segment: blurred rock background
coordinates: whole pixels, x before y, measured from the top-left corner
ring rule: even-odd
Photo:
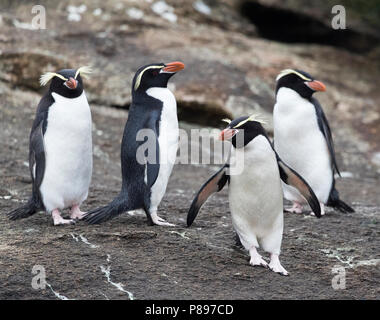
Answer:
[[[1,1],[0,16],[0,92],[2,109],[21,107],[33,112],[44,89],[39,87],[38,79],[40,74],[46,71],[89,64],[94,67],[95,72],[90,82],[86,83],[90,104],[116,108],[129,108],[131,79],[138,66],[155,61],[183,60],[187,66],[186,71],[176,77],[172,87],[178,100],[180,120],[205,126],[221,126],[220,120],[225,117],[233,117],[258,111],[269,119],[268,131],[271,131],[271,114],[274,102],[275,77],[280,70],[286,68],[304,69],[327,84],[327,93],[317,94],[331,123],[337,147],[338,159],[343,171],[349,170],[355,175],[378,176],[380,172],[379,60],[380,56],[380,1],[343,1],[347,11],[347,30],[334,30],[331,26],[333,1],[275,0],[246,1],[240,0],[164,0],[40,1],[46,10],[46,30],[33,30],[32,20],[35,15],[31,11],[34,4],[30,1]]]

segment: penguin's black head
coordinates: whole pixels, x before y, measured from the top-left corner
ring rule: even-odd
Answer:
[[[310,99],[315,91],[325,91],[326,89],[325,85],[321,82],[313,79],[311,75],[305,72],[300,70],[286,69],[281,72],[277,77],[277,81],[276,94],[280,88],[284,87],[289,88],[295,91],[302,97],[306,99]]]
[[[51,80],[51,82],[49,90],[53,93],[53,92],[67,98],[75,98],[81,95],[83,91],[83,83],[81,75],[86,75],[91,72],[89,67],[82,67],[78,69],[63,69],[57,72],[58,73],[49,72],[41,76],[40,81],[41,85],[45,85],[49,81]]]
[[[226,119],[225,121],[228,122],[228,126],[220,134],[219,139],[223,141],[227,140],[231,142],[235,148],[239,148],[245,146],[253,139],[259,135],[263,135],[267,137],[265,130],[262,125],[259,119],[254,116],[243,116],[245,117],[240,117],[229,122],[230,121]]]
[[[134,77],[132,85],[132,93],[140,92],[144,92],[150,88],[157,87],[161,87],[165,88],[170,78],[177,72],[184,69],[185,65],[181,62],[171,62],[166,64],[162,63],[156,63],[143,66],[138,69]]]

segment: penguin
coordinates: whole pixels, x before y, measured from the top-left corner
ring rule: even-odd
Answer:
[[[243,247],[250,253],[250,265],[268,267],[273,271],[282,275],[289,275],[281,264],[279,258],[283,232],[283,196],[281,180],[297,188],[304,197],[318,217],[320,217],[320,208],[318,200],[313,191],[303,178],[280,159],[273,147],[262,125],[260,119],[255,116],[241,117],[230,122],[227,127],[220,134],[220,140],[231,142],[230,156],[225,165],[210,178],[201,188],[196,195],[189,209],[187,219],[187,225],[191,226],[201,207],[211,194],[218,192],[229,182],[228,196],[233,226]],[[269,265],[257,251],[259,247],[270,254],[270,260]],[[235,167],[242,169],[233,171],[231,163],[235,163]]]
[[[322,82],[316,80],[309,74],[303,71],[290,69],[285,69],[277,76],[276,101],[273,112],[274,132],[274,148],[281,158],[291,167],[302,175],[312,188],[320,202],[321,214],[325,215],[325,205],[330,206],[342,212],[354,212],[353,208],[348,205],[339,198],[339,193],[335,187],[335,180],[334,173],[340,175],[335,154],[332,136],[329,124],[320,104],[312,95],[316,92],[322,92],[327,89]],[[299,192],[290,186],[284,185],[284,197],[293,202],[293,207],[285,210],[294,213],[302,213],[305,200],[300,196]]]
[[[29,217],[39,211],[44,210],[53,217],[53,225],[73,224],[85,214],[80,210],[80,206],[87,197],[92,173],[92,122],[91,113],[84,89],[82,77],[86,77],[91,71],[90,67],[85,66],[78,69],[64,69],[57,72],[48,72],[41,76],[40,81],[41,86],[45,86],[51,79],[49,88],[38,104],[36,115],[31,130],[29,142],[29,166],[32,182],[32,196],[25,205],[8,213],[8,217],[13,220]],[[70,219],[64,219],[61,215],[61,210],[70,208]]]
[[[174,226],[157,215],[157,209],[165,193],[168,181],[176,158],[179,135],[176,100],[173,94],[167,87],[169,79],[177,72],[184,69],[185,65],[181,62],[171,62],[166,64],[162,63],[155,63],[143,66],[138,69],[133,79],[132,86],[132,102],[130,106],[128,118],[124,130],[121,147],[121,164],[122,186],[119,195],[108,205],[90,211],[84,218],[90,225],[106,221],[124,212],[133,210],[144,209],[149,225]],[[149,146],[145,151],[145,144]]]

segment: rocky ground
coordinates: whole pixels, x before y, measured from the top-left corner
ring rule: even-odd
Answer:
[[[159,1],[87,1],[85,10],[73,1],[71,9],[60,1],[50,1],[46,4],[47,30],[30,30],[31,6],[21,1],[2,1],[0,39],[0,136],[0,299],[155,299],[285,299],[380,299],[379,232],[380,119],[378,81],[379,68],[377,48],[359,55],[344,49],[328,46],[279,43],[262,38],[252,24],[240,15],[236,1],[209,2],[210,15],[206,9],[194,9],[194,1],[167,1],[163,13],[152,6]],[[235,246],[225,190],[210,199],[191,228],[185,228],[186,214],[195,192],[216,167],[203,165],[176,165],[166,195],[161,205],[161,215],[177,226],[170,228],[147,226],[145,215],[138,212],[125,214],[100,226],[88,226],[84,223],[63,227],[52,227],[51,219],[42,213],[23,221],[9,222],[4,214],[17,206],[29,196],[31,187],[27,164],[29,130],[42,90],[38,86],[38,77],[42,72],[91,63],[96,71],[86,86],[93,114],[94,172],[89,197],[84,206],[86,210],[107,203],[118,193],[120,185],[120,144],[123,127],[128,115],[131,78],[139,65],[151,62],[183,60],[188,68],[173,78],[172,87],[178,100],[179,115],[183,129],[220,126],[220,119],[259,111],[270,120],[274,100],[274,78],[281,69],[291,67],[307,70],[327,85],[327,92],[318,96],[330,121],[343,178],[337,181],[341,197],[355,206],[356,213],[346,215],[330,210],[322,220],[306,215],[285,214],[285,227],[281,261],[291,276],[282,277],[264,269],[249,267],[247,254]],[[45,267],[48,285],[45,290],[34,290],[31,285],[34,265]],[[335,266],[345,267],[346,290],[332,289],[333,270]],[[272,130],[270,121],[266,129]]]

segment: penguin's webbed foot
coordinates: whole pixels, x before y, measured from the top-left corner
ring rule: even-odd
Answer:
[[[265,268],[269,267],[268,266],[268,263],[260,256],[256,257],[251,257],[250,261],[250,265],[255,266],[261,266]]]
[[[70,217],[73,220],[79,220],[83,219],[86,214],[86,212],[82,212],[79,207],[79,205],[75,205],[71,208]]]
[[[62,218],[62,217],[58,209],[56,209],[52,211],[52,215],[53,221],[54,226],[61,225],[68,225],[77,223],[72,219],[66,219]]]
[[[53,220],[55,221],[53,221],[54,225],[54,226],[63,225],[72,225],[76,223],[76,221],[71,219],[66,219],[62,218],[58,221]]]
[[[155,213],[151,214],[151,217],[153,224],[163,226],[175,226],[175,224],[172,224],[168,222],[162,218],[160,217]]]
[[[272,253],[270,262],[268,266],[271,271],[272,269],[272,271],[280,274],[286,276],[290,275],[289,274],[281,264],[279,260],[279,258],[277,254],[273,254]]]
[[[250,250],[250,265],[255,266],[261,266],[267,268],[268,266],[268,264],[257,251],[255,247],[252,247]]]
[[[303,208],[302,204],[297,202],[293,202],[293,206],[290,208],[285,209],[286,212],[294,213],[299,214],[303,212]]]

